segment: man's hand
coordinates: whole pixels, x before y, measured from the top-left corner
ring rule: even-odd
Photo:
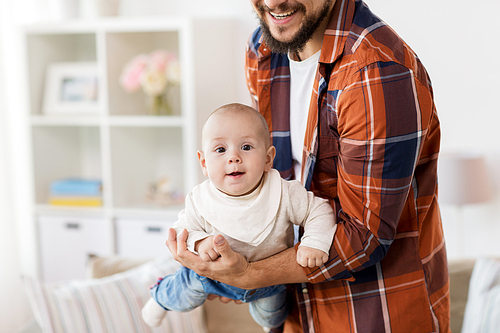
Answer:
[[[228,303],[233,302],[236,304],[243,304],[243,302],[238,300],[234,300],[226,297],[214,295],[213,294],[209,294],[207,297],[208,300],[214,300],[218,298],[220,302],[227,304]]]
[[[246,272],[249,270],[250,265],[243,256],[233,251],[230,247],[228,243],[222,235],[217,235],[213,237],[213,248],[219,255],[218,259],[211,261],[205,261],[199,256],[193,253],[187,249],[187,242],[188,233],[186,228],[177,235],[175,230],[170,227],[166,244],[176,261],[188,268],[203,276],[237,287],[244,289],[253,289],[249,283],[253,282]]]
[[[297,263],[303,267],[307,267],[311,268],[322,265],[328,261],[328,254],[323,251],[309,247],[305,246],[300,246],[297,252]]]

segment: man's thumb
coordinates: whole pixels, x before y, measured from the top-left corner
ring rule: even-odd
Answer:
[[[214,237],[214,244],[216,247],[219,254],[221,254],[228,251],[230,248],[228,243],[222,235],[219,234]]]

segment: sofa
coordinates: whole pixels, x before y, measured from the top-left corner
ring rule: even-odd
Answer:
[[[203,306],[204,318],[208,333],[232,333],[236,332],[243,333],[263,333],[262,328],[254,322],[249,313],[248,304],[244,304],[238,305],[233,303],[225,304],[217,300],[205,302]],[[143,261],[123,258],[101,258],[97,256],[90,256],[87,265],[87,276],[90,278],[101,278],[125,271],[138,265],[143,263]]]
[[[184,313],[170,312],[159,328],[150,328],[142,320],[140,312],[146,301],[150,298],[148,290],[158,277],[173,273],[179,265],[170,257],[147,260],[113,257],[90,256],[87,263],[87,279],[46,284],[34,278],[22,277],[33,311],[34,319],[28,323],[18,333],[57,333],[61,332],[74,333],[82,332],[123,333],[230,333],[262,333],[263,329],[253,321],[249,313],[248,305],[224,304],[218,300],[208,301],[201,307],[190,312]]]
[[[217,300],[205,302],[199,313],[189,314],[184,320],[198,323],[199,327],[193,329],[180,326],[171,330],[158,331],[152,330],[152,332],[172,332],[228,333],[252,333],[263,332],[262,328],[253,321],[248,312],[248,305],[224,304]],[[449,262],[450,284],[451,314],[451,330],[455,333],[461,332],[468,298],[470,280],[475,264],[475,260],[461,260]],[[94,283],[118,278],[124,279],[124,274],[128,274],[149,264],[144,260],[130,259],[113,257],[109,258],[102,258],[94,256],[89,259],[88,266],[88,275],[90,279],[83,283]],[[43,332],[40,328],[40,306],[35,304],[33,297],[33,288],[27,286],[35,314],[36,321],[24,329],[21,333],[38,333]],[[133,332],[147,332],[147,330],[137,329]],[[174,263],[170,269],[175,270]],[[28,285],[34,281],[24,282]],[[169,313],[168,319],[172,318]],[[47,289],[42,292],[47,293]]]
[[[461,331],[466,305],[469,287],[469,283],[474,265],[475,260],[457,260],[455,261],[450,261],[448,266],[450,279],[450,328],[453,333],[460,333]]]

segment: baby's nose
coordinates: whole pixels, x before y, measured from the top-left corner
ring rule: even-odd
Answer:
[[[238,155],[234,155],[230,157],[228,161],[230,163],[241,163],[241,159]]]

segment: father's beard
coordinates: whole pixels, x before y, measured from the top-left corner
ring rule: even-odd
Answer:
[[[326,20],[329,14],[333,0],[326,0],[321,8],[316,12],[305,16],[299,29],[295,36],[289,41],[280,41],[273,36],[267,23],[263,18],[269,10],[269,8],[261,3],[256,6],[258,11],[257,18],[259,19],[264,42],[273,52],[285,54],[289,52],[298,52],[302,51],[307,43],[313,36],[316,31],[325,18]],[[306,9],[304,5],[300,3],[292,7],[286,4],[277,8],[283,12],[296,10],[294,11],[306,13]]]

